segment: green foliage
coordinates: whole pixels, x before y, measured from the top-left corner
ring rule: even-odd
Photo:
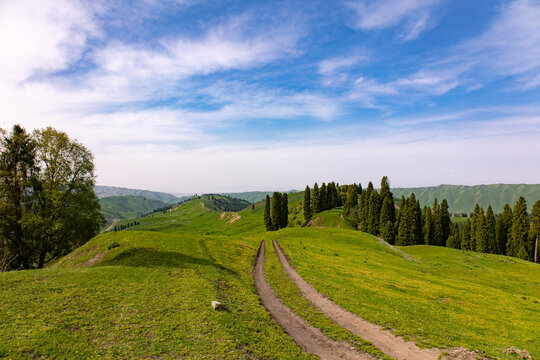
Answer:
[[[511,231],[511,237],[509,240],[507,250],[507,255],[517,257],[525,260],[530,259],[527,249],[529,226],[529,221],[527,213],[526,200],[521,196],[516,203],[513,212],[513,221]]]
[[[313,214],[313,210],[311,204],[311,192],[309,186],[306,186],[305,190],[304,190],[303,211],[304,217],[307,222],[311,218]]]
[[[281,215],[280,217],[281,209],[281,193],[277,192],[274,192],[272,196],[271,203],[271,212],[272,226],[274,230],[277,230],[281,228]]]
[[[322,211],[322,207],[320,193],[319,188],[317,183],[315,183],[313,187],[312,203],[313,209],[313,213],[318,213]]]
[[[288,208],[288,197],[287,193],[282,193],[281,198],[281,203],[280,205],[281,207],[279,215],[280,219],[280,227],[278,228],[286,228],[288,224],[288,217],[289,213]]]
[[[387,195],[388,196],[383,197],[383,201],[380,213],[379,223],[380,227],[380,234],[383,239],[392,244],[394,243],[395,239],[393,218],[395,218],[395,210],[393,202],[392,197]]]
[[[404,204],[400,204],[400,217],[398,230],[398,234],[396,240],[396,245],[404,246],[409,245],[422,244],[423,242],[422,223],[420,206],[413,192]]]
[[[379,194],[376,190],[373,190],[370,195],[368,203],[367,233],[368,232],[374,235],[379,235],[379,225],[380,213],[382,204],[381,202],[381,198]]]
[[[271,210],[270,199],[269,195],[266,195],[265,203],[264,216],[264,220],[266,231],[273,231],[274,229],[272,222],[271,213],[270,208]]]
[[[155,200],[160,201],[167,204],[174,204],[180,202],[191,196],[186,196],[178,198],[174,195],[166,193],[150,191],[146,190],[132,189],[119,187],[105,186],[96,185],[94,188],[96,194],[99,198],[125,196],[141,196],[146,198]]]
[[[434,236],[434,224],[432,218],[431,208],[425,205],[423,210],[422,217],[423,229],[424,239],[424,244],[429,245],[435,245]]]
[[[10,264],[3,269],[16,269],[41,268],[47,263],[69,252],[74,248],[83,244],[99,232],[102,221],[99,202],[93,190],[95,182],[93,155],[80,143],[70,140],[66,134],[49,127],[42,130],[36,130],[31,139],[20,127],[15,126],[10,138],[4,137],[2,141],[2,157],[0,168],[2,184],[0,185],[3,201],[0,205],[0,212],[5,213],[4,220],[0,224],[7,243],[6,247]]]
[[[467,220],[464,225],[461,242],[461,249],[464,250],[472,250],[471,244],[471,240],[472,226],[470,219],[467,219]]]
[[[485,234],[485,238],[487,251],[485,251],[493,254],[497,253],[496,230],[496,222],[494,214],[491,206],[488,206],[486,212],[484,228]]]
[[[540,200],[535,202],[532,209],[531,216],[531,224],[529,240],[529,245],[530,259],[534,261],[536,255],[537,258],[539,254],[535,254],[535,249],[538,253],[538,251],[536,243],[540,241]],[[540,244],[537,245],[540,246]]]
[[[249,207],[250,203],[244,200],[224,195],[216,194],[207,194],[199,196],[193,198],[203,203],[205,207],[216,211],[239,211]]]

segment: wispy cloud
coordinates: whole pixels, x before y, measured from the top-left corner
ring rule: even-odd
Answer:
[[[423,31],[431,26],[430,13],[439,0],[385,0],[375,1],[358,0],[347,3],[356,10],[357,19],[355,24],[357,28],[365,30],[372,30],[400,26],[400,37],[405,41],[414,39]]]

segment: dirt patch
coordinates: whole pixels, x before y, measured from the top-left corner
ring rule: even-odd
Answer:
[[[323,334],[321,330],[312,326],[283,303],[279,298],[277,294],[266,281],[264,274],[265,241],[263,240],[261,244],[253,272],[253,276],[256,289],[262,303],[276,321],[294,340],[303,350],[314,354],[324,359],[376,359],[368,354],[360,352],[354,349],[347,343],[335,341]]]
[[[227,224],[231,224],[237,221],[242,219],[242,218],[239,214],[235,212],[231,213],[225,213],[225,212],[220,214],[220,219],[223,220],[228,219]]]
[[[200,202],[201,209],[202,207],[204,210],[205,206],[203,202],[202,202]]]
[[[317,218],[311,219],[303,224],[302,227],[310,227],[323,228],[325,227],[320,225],[321,219],[320,217],[315,217]]]
[[[93,265],[100,261],[105,255],[106,252],[102,252],[104,253],[99,253],[96,255],[91,259],[87,261],[84,265],[84,267],[88,267]]]
[[[441,354],[445,355],[442,359],[461,359],[466,360],[479,358],[479,354],[475,352],[471,352],[465,349],[453,349],[444,351],[439,349],[420,349],[413,341],[406,341],[402,338],[394,335],[389,331],[379,326],[366,321],[360,318],[356,315],[344,309],[320,293],[302,278],[291,265],[288,259],[283,253],[276,240],[273,243],[278,255],[280,261],[285,271],[293,282],[298,286],[304,296],[320,309],[329,318],[337,324],[354,334],[370,342],[387,355],[399,360],[437,360]]]

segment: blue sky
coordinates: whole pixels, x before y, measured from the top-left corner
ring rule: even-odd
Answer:
[[[540,1],[528,0],[498,1],[425,0],[269,1],[70,1],[0,1],[0,100],[2,129],[19,122],[29,130],[49,126],[57,127],[87,145],[94,154],[99,184],[141,188],[181,193],[303,188],[305,184],[333,180],[343,183],[377,181],[386,174],[394,186],[419,186],[443,184],[540,183]]]

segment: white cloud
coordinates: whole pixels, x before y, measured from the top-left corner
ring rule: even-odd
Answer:
[[[370,30],[387,28],[402,25],[403,31],[400,36],[404,41],[416,38],[419,34],[430,26],[430,13],[435,4],[440,0],[383,0],[375,1],[357,0],[348,4],[356,10],[357,20],[355,24],[357,28],[365,30]]]

